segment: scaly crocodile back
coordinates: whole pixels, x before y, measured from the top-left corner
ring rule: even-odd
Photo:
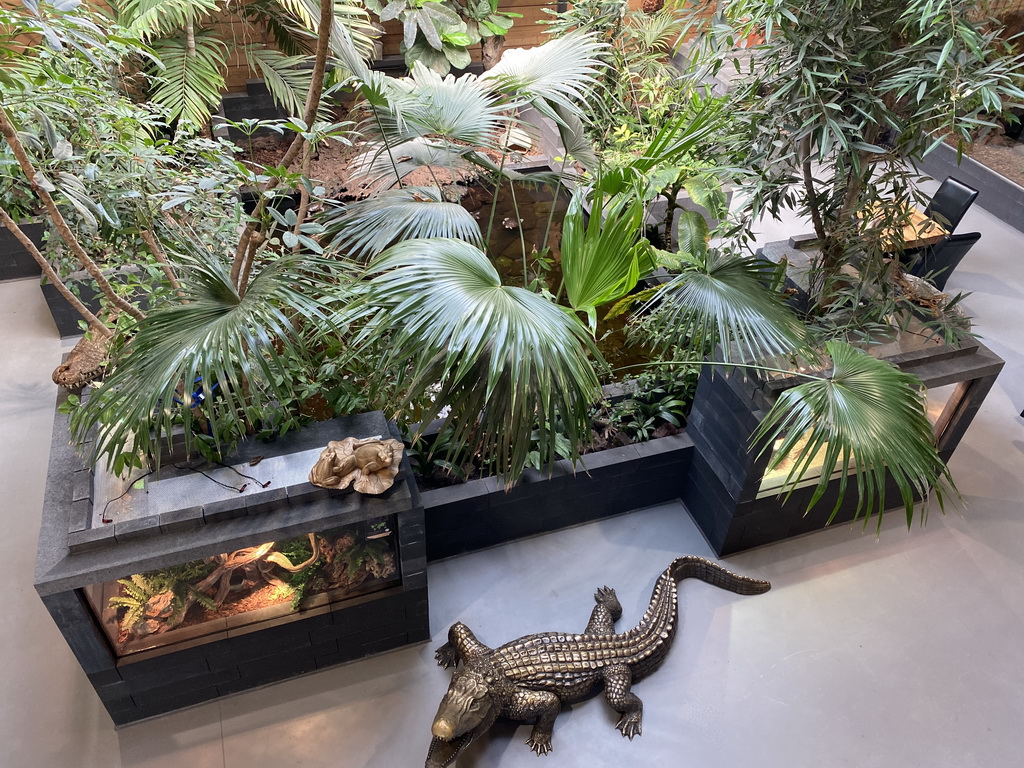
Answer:
[[[654,671],[664,659],[673,641],[677,625],[678,609],[678,582],[688,578],[695,578],[709,584],[742,595],[760,594],[770,590],[769,582],[738,575],[707,559],[696,556],[683,556],[673,561],[657,580],[647,610],[635,628],[624,634],[633,653],[629,661],[635,681]]]

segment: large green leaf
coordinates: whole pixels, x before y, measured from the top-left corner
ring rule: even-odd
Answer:
[[[839,471],[839,498],[831,514],[835,516],[848,487],[847,466],[854,466],[858,499],[855,515],[864,515],[866,525],[874,513],[880,527],[886,506],[885,487],[889,476],[896,482],[909,526],[913,518],[914,494],[926,498],[933,494],[942,507],[945,496],[959,497],[947,467],[938,454],[919,379],[840,341],[831,341],[825,346],[834,366],[830,377],[814,380],[785,391],[760,426],[754,441],[766,441],[766,450],[781,439],[769,465],[769,472],[794,453],[795,457],[785,480],[789,495],[816,458],[822,459],[822,471],[808,509],[822,497],[834,472]]]
[[[287,255],[257,269],[243,296],[234,287],[227,265],[212,254],[196,254],[176,264],[184,294],[173,303],[152,308],[115,362],[114,371],[73,418],[72,429],[79,442],[95,429],[92,458],[112,463],[123,453],[140,453],[160,459],[162,437],[168,437],[176,423],[183,423],[187,440],[191,442],[197,418],[188,402],[195,386],[201,386],[204,413],[212,425],[216,442],[243,436],[224,433],[218,414],[240,414],[244,408],[248,422],[257,424],[271,401],[287,402],[294,397],[292,375],[284,360],[288,354],[307,358],[311,350],[297,328],[326,329],[334,328],[333,315],[324,303],[312,297],[322,294],[329,272],[337,265],[298,255]]]
[[[387,336],[389,345],[388,370],[401,381],[410,402],[430,391],[438,410],[449,406],[448,421],[453,424],[455,444],[480,447],[509,482],[519,475],[531,450],[538,450],[544,463],[557,456],[556,435],[548,427],[560,423],[574,450],[590,435],[589,407],[600,390],[587,353],[600,357],[585,329],[570,315],[541,296],[524,289],[504,286],[486,255],[473,245],[454,239],[414,239],[394,245],[372,263],[369,271],[373,276],[364,307],[373,314],[362,340]]]
[[[688,346],[692,343],[699,347],[716,341],[720,344],[726,361],[747,362],[774,355],[787,355],[804,349],[803,328],[796,318],[766,286],[769,266],[761,261],[712,249],[680,260],[686,269],[659,293],[648,309],[656,310],[651,322],[657,344]]]
[[[476,219],[460,204],[443,201],[435,187],[405,187],[388,191],[348,204],[323,218],[327,234],[333,237],[331,244],[353,258],[362,260],[376,255],[397,241],[418,238],[432,238],[439,237],[460,239],[478,246],[483,247],[482,236]]]
[[[596,307],[621,298],[634,288],[640,276],[640,255],[650,247],[641,236],[645,208],[639,199],[622,196],[606,202],[600,197],[595,201],[588,220],[583,204],[587,193],[577,190],[570,203],[564,219],[561,249],[564,283],[570,304],[575,310],[587,313],[592,332],[596,330]]]

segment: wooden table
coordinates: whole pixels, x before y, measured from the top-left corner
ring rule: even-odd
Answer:
[[[891,250],[911,250],[936,244],[949,234],[948,230],[916,208],[910,207],[907,222],[902,228],[888,227],[884,228],[882,235],[882,242],[888,251],[891,245]],[[884,218],[879,214],[878,219]]]

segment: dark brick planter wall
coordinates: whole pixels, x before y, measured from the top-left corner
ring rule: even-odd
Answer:
[[[149,536],[106,539],[94,548],[71,552],[68,545],[76,484],[69,478],[89,474],[70,445],[66,415],[56,414],[35,579],[37,591],[116,724],[121,725],[247,689],[429,639],[424,520],[406,463],[392,490],[380,497],[364,497],[345,490],[305,502],[299,492],[271,511],[255,512]],[[396,513],[400,586],[256,624],[225,629],[214,635],[117,658],[86,600],[83,589],[90,584],[172,564]],[[377,412],[318,424],[273,443],[249,447],[253,454],[279,455],[320,446],[347,434],[388,434],[388,426]]]
[[[568,460],[556,463],[550,475],[530,469],[508,494],[496,478],[487,478],[445,488],[420,492],[426,519],[426,554],[429,561],[477,550],[525,537],[548,532],[679,498],[693,451],[693,443],[684,431],[674,436],[586,455],[575,474]]]
[[[36,277],[41,276],[41,268],[32,256],[6,227],[0,225],[0,281]],[[42,223],[21,223],[20,228],[37,247],[41,247],[44,230]]]
[[[83,319],[52,283],[41,283],[40,288],[61,339],[83,335],[83,331],[79,324]],[[69,279],[64,282],[73,292],[77,287],[77,295],[86,307],[95,314],[101,310],[102,294],[92,279]],[[107,277],[112,282],[125,282],[126,275],[116,272]],[[148,308],[147,296],[136,295],[140,308],[144,310]]]

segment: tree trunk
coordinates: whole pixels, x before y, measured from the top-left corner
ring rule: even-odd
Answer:
[[[505,37],[500,35],[496,35],[482,38],[481,43],[482,64],[485,71],[489,70],[497,64],[502,55],[505,41]]]
[[[314,62],[303,118],[306,126],[312,126],[316,120],[323,92],[323,84],[328,56],[330,37],[333,21],[334,0],[320,0],[320,16]],[[245,262],[249,260],[249,269],[256,250],[250,245],[259,224],[250,221],[241,234],[232,263],[231,276],[240,294],[244,296],[245,286],[240,280]],[[306,141],[300,131],[280,161],[280,165],[287,168],[297,159]],[[252,217],[258,219],[265,211],[269,198],[262,194]],[[264,191],[269,191],[279,186],[279,179],[274,177],[267,184]]]

